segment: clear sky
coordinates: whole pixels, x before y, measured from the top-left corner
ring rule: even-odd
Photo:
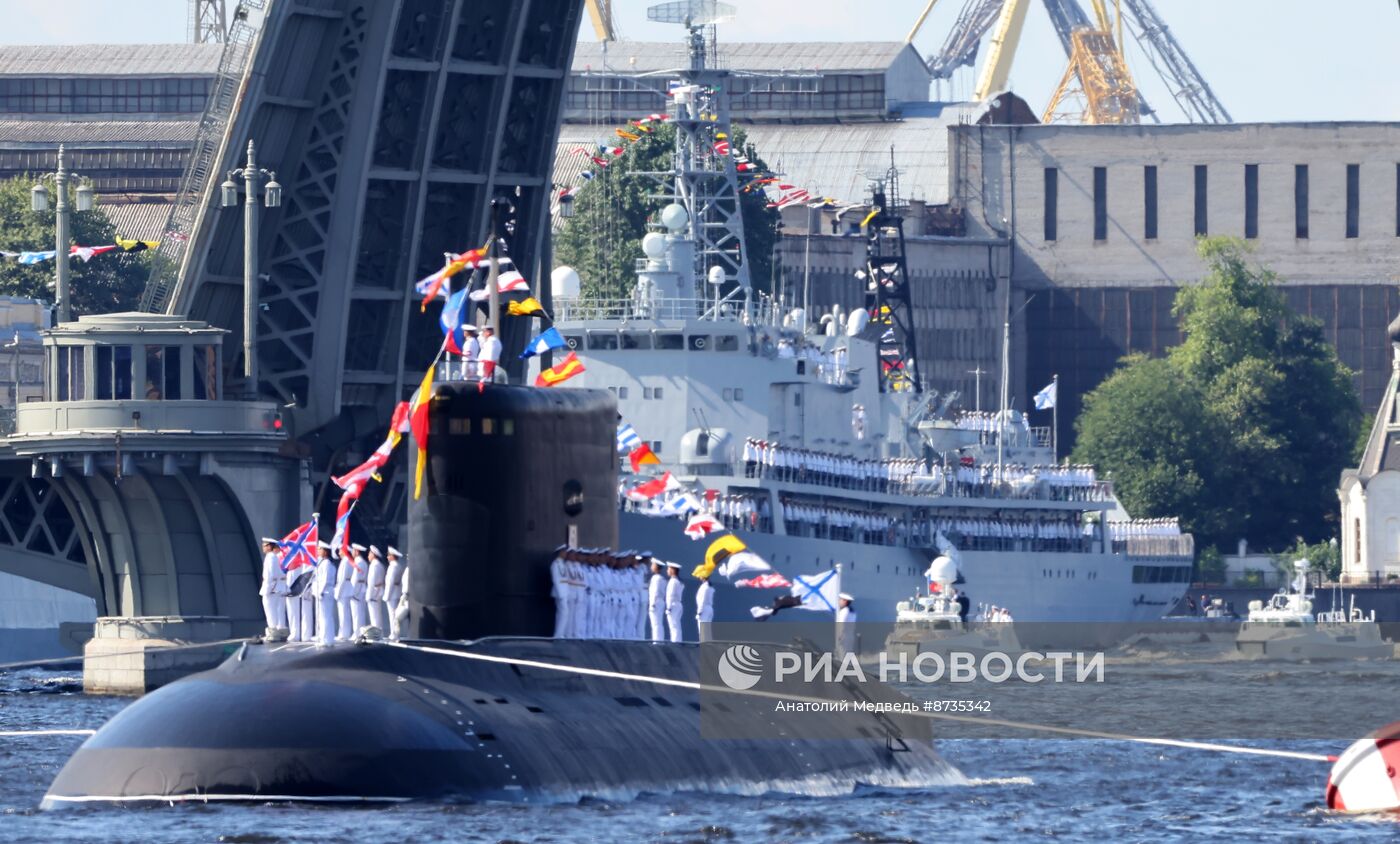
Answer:
[[[1345,120],[1400,120],[1400,10],[1394,0],[1151,0],[1236,121]],[[99,38],[105,42],[154,43],[182,41],[186,31],[186,0],[142,0],[124,5],[107,0],[7,0],[7,25],[0,32],[0,43],[80,44]],[[917,0],[729,0],[740,10],[737,21],[720,27],[720,38],[732,40],[902,40],[926,1]],[[1034,0],[1012,77],[1012,88],[1040,110],[1064,71],[1065,57],[1040,3]],[[667,41],[678,37],[678,27],[646,23],[645,10],[653,0],[615,0],[619,27],[625,38]],[[926,55],[937,51],[965,0],[940,0],[915,45]],[[1142,53],[1129,49],[1129,64],[1150,103],[1171,120],[1180,118]],[[966,71],[944,98],[964,98],[974,82]]]

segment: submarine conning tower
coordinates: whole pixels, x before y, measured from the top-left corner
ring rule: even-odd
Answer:
[[[549,567],[558,545],[613,548],[617,543],[617,460],[614,447],[618,414],[615,396],[602,390],[553,390],[492,384],[480,392],[477,383],[439,383],[431,403],[424,494],[409,504],[410,617],[405,637],[424,639],[472,639],[494,635],[550,636],[555,622]]]

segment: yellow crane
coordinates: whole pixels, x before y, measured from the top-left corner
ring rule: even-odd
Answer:
[[[1006,88],[1030,4],[1030,0],[1005,0],[990,42],[990,49],[974,93],[975,100],[983,101]]]
[[[1075,118],[1075,113],[1063,109],[1068,103],[1083,98],[1084,110],[1077,114],[1081,122],[1097,125],[1137,124],[1141,116],[1141,97],[1122,53],[1122,19],[1121,0],[1117,0],[1116,25],[1103,0],[1091,0],[1098,28],[1082,27],[1075,29],[1070,35],[1072,47],[1067,69],[1043,113],[1042,122],[1048,123]]]
[[[617,41],[612,12],[612,0],[586,0],[587,9],[598,41],[603,42]]]

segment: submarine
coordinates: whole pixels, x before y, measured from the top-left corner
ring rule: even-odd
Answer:
[[[169,684],[127,706],[75,751],[43,797],[43,808],[98,804],[252,801],[365,803],[434,800],[574,801],[585,798],[624,799],[643,793],[697,793],[838,795],[866,787],[922,787],[960,782],[962,776],[936,752],[927,719],[889,714],[909,701],[893,687],[835,681],[801,686],[799,694],[831,702],[808,713],[783,712],[773,687],[733,688],[716,679],[716,666],[735,646],[759,662],[793,642],[677,644],[635,640],[554,639],[549,566],[558,545],[613,547],[617,539],[616,401],[609,392],[448,383],[436,385],[431,407],[424,498],[409,504],[409,616],[403,640],[393,643],[368,635],[331,646],[252,640],[216,668]]]

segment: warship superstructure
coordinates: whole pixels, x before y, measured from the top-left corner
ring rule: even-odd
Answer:
[[[580,295],[574,270],[555,270],[555,325],[585,370],[563,386],[608,390],[616,396],[621,417],[689,492],[781,573],[806,574],[840,565],[842,589],[856,596],[863,621],[894,621],[897,603],[927,590],[925,572],[943,544],[959,559],[961,588],[974,605],[987,605],[1018,621],[1133,621],[1160,618],[1187,588],[1194,551],[1190,535],[1131,521],[1111,489],[1091,468],[1059,465],[1048,431],[1030,427],[1023,413],[1007,408],[1004,371],[1001,410],[959,413],[954,397],[924,393],[918,371],[900,203],[892,180],[874,182],[861,232],[867,243],[867,265],[850,282],[864,289],[864,308],[810,314],[800,301],[756,291],[748,279],[737,155],[729,147],[727,72],[711,66],[713,27],[688,19],[690,66],[674,70],[668,119],[675,127],[676,145],[670,172],[649,175],[662,186],[661,203],[643,247],[631,296],[611,299]],[[638,506],[625,492],[648,478],[625,476],[619,490],[622,545],[693,565],[706,547],[685,536],[683,517],[657,501]],[[772,594],[719,584],[715,620],[747,620],[750,606],[767,603]]]

